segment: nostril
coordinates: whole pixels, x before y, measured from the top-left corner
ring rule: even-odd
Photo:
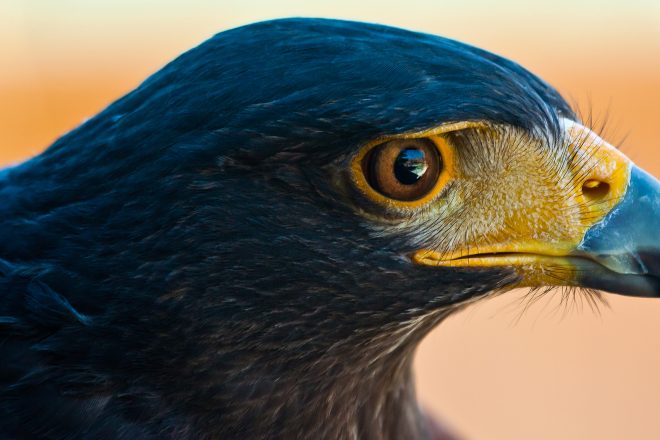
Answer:
[[[610,189],[610,185],[607,183],[599,180],[593,179],[589,179],[584,182],[582,187],[582,191],[585,197],[598,200],[602,199],[609,193]]]

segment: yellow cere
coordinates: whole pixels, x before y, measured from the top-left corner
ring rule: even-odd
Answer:
[[[622,153],[584,126],[567,121],[565,125],[569,162],[561,173],[550,171],[549,163],[536,156],[535,148],[522,148],[522,154],[533,160],[529,161],[511,158],[520,169],[510,178],[501,174],[492,184],[499,184],[500,192],[484,191],[483,197],[497,198],[499,206],[486,206],[488,220],[493,220],[494,229],[480,228],[478,239],[449,250],[421,249],[413,254],[413,261],[418,264],[433,266],[460,267],[513,267],[521,277],[518,287],[530,286],[571,284],[575,277],[575,268],[567,257],[579,244],[587,230],[606,216],[625,194],[628,183],[631,163]],[[554,181],[544,177],[562,177]]]

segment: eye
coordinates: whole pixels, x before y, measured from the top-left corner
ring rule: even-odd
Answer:
[[[413,201],[421,198],[428,194],[434,187],[442,170],[442,159],[437,147],[428,139],[399,139],[386,142],[375,147],[363,158],[362,169],[368,183],[374,190],[387,197],[401,201]]]

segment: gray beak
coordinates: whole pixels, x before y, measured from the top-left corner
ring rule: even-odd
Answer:
[[[660,182],[642,169],[632,166],[630,180],[625,195],[616,207],[600,222],[589,229],[574,255],[581,257],[578,266],[578,283],[583,286],[625,295],[647,297],[660,297]]]

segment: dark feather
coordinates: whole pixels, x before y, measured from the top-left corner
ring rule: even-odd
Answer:
[[[435,270],[414,266],[403,255],[409,236],[379,236],[349,205],[344,195],[329,183],[335,167],[361,143],[381,135],[419,130],[449,121],[486,120],[552,133],[562,116],[573,117],[570,108],[552,88],[513,62],[452,40],[372,24],[316,19],[289,19],[259,23],[224,32],[177,58],[134,90],[30,160],[0,173],[0,358],[0,438],[315,438],[407,438],[430,435],[415,401],[409,364],[418,341],[459,303],[514,281],[512,273]]]

